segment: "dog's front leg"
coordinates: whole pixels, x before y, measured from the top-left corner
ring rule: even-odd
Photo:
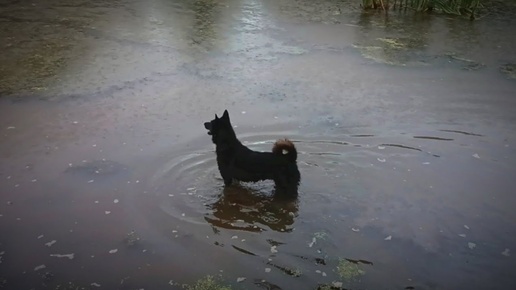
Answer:
[[[224,178],[223,176],[225,186],[228,187],[232,184],[232,178]]]

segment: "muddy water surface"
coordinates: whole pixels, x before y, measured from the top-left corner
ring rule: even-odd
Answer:
[[[477,22],[437,15],[390,14],[361,14],[357,4],[343,1],[180,1],[50,1],[40,2],[8,1],[0,5],[0,289],[178,289],[209,281],[208,274],[234,289],[497,289],[515,289],[516,213],[515,177],[516,167],[516,100],[514,22],[510,17],[514,7],[498,3]],[[216,167],[214,147],[202,124],[228,108],[239,139],[253,149],[268,151],[277,138],[290,137],[298,147],[302,182],[298,200],[277,200],[271,195],[272,183],[243,184],[225,188]]]

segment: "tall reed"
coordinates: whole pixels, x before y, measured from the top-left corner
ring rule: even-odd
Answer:
[[[428,12],[435,11],[448,14],[463,15],[469,15],[473,20],[476,9],[482,8],[481,0],[362,0],[362,5],[364,9],[378,9],[389,10],[410,9],[419,12]]]

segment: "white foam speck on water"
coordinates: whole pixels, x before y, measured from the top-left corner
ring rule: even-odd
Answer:
[[[93,180],[89,180],[88,183],[93,183],[95,181]]]
[[[96,204],[98,204],[100,202],[97,200],[93,202]]]
[[[238,239],[238,236],[234,235],[236,236],[232,236],[231,239]]]
[[[270,249],[271,253],[277,253],[278,252],[277,247],[278,246],[272,246]]]
[[[10,126],[5,129],[10,130],[12,130],[16,128],[14,126]]]
[[[38,271],[42,269],[45,269],[46,267],[46,265],[42,264],[43,265],[36,266],[34,269],[34,271]]]
[[[118,249],[111,249],[113,250],[109,250],[109,254],[113,254],[118,252]]]
[[[421,164],[425,165],[429,165],[431,163],[429,162],[424,162]]]
[[[469,230],[471,228],[467,225],[464,225],[464,228]]]
[[[478,159],[481,157],[476,153],[472,155],[473,157]]]
[[[358,228],[352,228],[354,227],[351,228],[353,232],[358,232],[361,230]]]
[[[313,237],[312,240],[308,245],[310,248],[313,247],[313,246],[316,242],[316,237]]]
[[[94,282],[94,283],[89,284],[94,287],[101,287],[101,285],[97,283]]]
[[[472,242],[468,242],[468,246],[470,249],[474,249],[476,246],[476,244]]]
[[[119,203],[119,201],[120,200],[116,199],[114,201],[115,204]]]
[[[244,281],[247,279],[244,277],[239,277],[236,279],[237,283],[239,283]]]
[[[37,182],[37,179],[32,179],[31,182]]]
[[[390,235],[388,236],[383,240],[392,240],[392,236]]]
[[[246,114],[246,111],[243,111],[240,113],[245,114]]]
[[[72,253],[70,254],[50,254],[51,257],[63,258],[74,259],[74,255],[76,254]]]
[[[506,248],[501,254],[507,257],[511,256],[510,255],[510,249]]]
[[[382,150],[386,148],[385,146],[378,146],[378,149]]]
[[[111,211],[105,211],[106,216],[107,215],[111,213]]]
[[[466,234],[459,234],[459,236],[465,238],[466,236]]]
[[[52,241],[45,243],[45,246],[50,247],[57,242],[56,240],[52,240]]]
[[[38,236],[37,239],[40,239],[44,237],[44,235],[42,234]]]
[[[386,159],[381,158],[377,158],[378,161],[384,163],[382,162],[386,162]]]
[[[265,272],[267,273],[271,272],[271,268],[265,268]]]

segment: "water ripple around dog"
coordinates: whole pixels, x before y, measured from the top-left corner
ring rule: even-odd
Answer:
[[[165,162],[162,167],[158,169],[151,179],[156,194],[160,201],[160,209],[169,215],[179,219],[194,223],[203,223],[201,217],[206,211],[205,205],[215,198],[222,188],[216,181],[219,175],[214,156],[214,152],[210,150],[198,151],[183,153]]]

